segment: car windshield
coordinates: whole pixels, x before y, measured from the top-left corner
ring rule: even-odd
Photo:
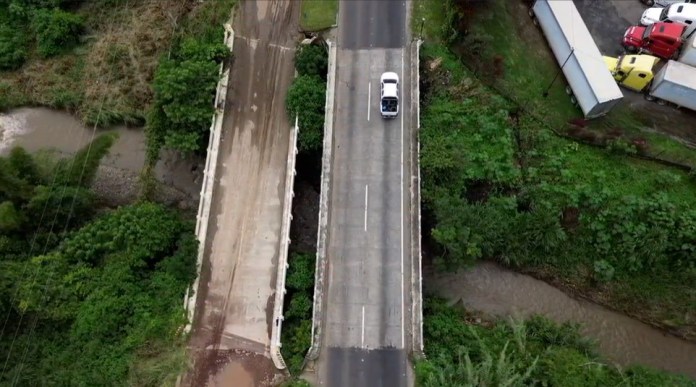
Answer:
[[[643,38],[643,40],[647,39],[649,36],[651,32],[654,27],[654,25],[650,25],[652,26],[647,26],[644,31]]]
[[[383,82],[383,83],[388,84],[393,84],[397,83],[397,81],[393,79],[385,79]]]
[[[670,5],[669,7],[665,7],[662,11],[660,15],[659,20],[662,21],[666,19],[670,8],[672,7]]]

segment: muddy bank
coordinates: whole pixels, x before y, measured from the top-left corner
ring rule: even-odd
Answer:
[[[601,353],[618,365],[641,364],[687,375],[696,379],[696,344],[675,337],[636,320],[588,301],[574,299],[551,285],[526,275],[516,273],[493,263],[485,262],[476,265],[472,268],[454,273],[436,273],[431,269],[425,270],[424,284],[426,293],[442,296],[454,302],[461,301],[467,308],[493,315],[525,317],[535,314],[540,314],[558,322],[570,321],[581,324],[583,334],[596,340]]]
[[[139,175],[145,161],[146,149],[144,132],[142,128],[115,127],[107,130],[88,128],[74,117],[66,113],[44,108],[21,108],[5,114],[0,114],[0,155],[5,155],[13,146],[21,146],[31,152],[49,150],[59,156],[64,157],[74,152],[90,142],[93,137],[108,132],[115,132],[120,136],[107,157],[103,160],[93,186],[94,190],[107,205],[121,205],[129,203],[136,199],[139,191]],[[195,209],[198,202],[204,164],[204,160],[196,158],[183,158],[173,152],[165,151],[155,169],[155,177],[162,183],[157,192],[156,199],[166,204],[178,206],[183,209]]]

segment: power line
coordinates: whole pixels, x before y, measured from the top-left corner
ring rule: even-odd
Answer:
[[[31,340],[38,322],[38,315],[36,315],[29,333],[29,337],[27,341],[27,345],[25,349],[19,364],[19,368],[15,374],[15,378],[13,380],[12,387],[19,380],[19,376],[23,367],[25,359],[31,345]],[[78,182],[79,185],[82,181],[93,143],[97,125],[96,123],[93,128],[85,159],[83,163]],[[70,219],[72,215],[78,192],[75,192],[71,203],[69,212],[63,229],[63,233],[66,233],[69,225]],[[42,304],[46,295],[46,291],[55,271],[51,271],[44,287],[40,304]],[[104,99],[103,99],[98,113],[96,122],[98,122],[101,115],[104,103]],[[48,242],[47,240],[43,253],[45,255]],[[57,218],[57,213],[55,219]],[[67,187],[67,184],[64,189]]]
[[[32,241],[29,254],[22,273],[23,277],[30,262],[34,249],[37,236],[41,229],[41,225],[47,208],[50,203],[50,198],[59,174],[62,170],[56,169],[49,190],[49,197],[44,206],[41,217]],[[15,342],[17,338],[26,312],[23,309],[20,313],[20,318],[14,333],[12,341],[3,368],[0,378],[5,374],[10,359],[13,351]],[[53,219],[42,250],[42,255],[47,252],[50,236],[53,231],[58,215],[57,211]],[[67,183],[63,185],[57,208],[60,209],[67,187]],[[71,160],[67,173],[71,174],[75,165],[75,156]],[[12,311],[10,309],[4,323],[2,333],[4,334],[5,327]],[[18,286],[10,304],[13,305],[19,292]],[[38,268],[32,276],[32,285],[34,284],[39,271]],[[104,97],[98,114],[97,123],[101,113],[104,101]],[[83,164],[83,173],[88,160],[86,158]],[[45,286],[41,298],[43,300],[47,286]],[[81,143],[85,133],[80,133],[80,141]],[[92,133],[92,139],[96,130],[96,123]],[[74,194],[72,206],[74,204],[77,193]],[[35,322],[31,330],[32,335],[36,324]],[[70,215],[66,221],[66,229],[70,218]],[[91,141],[88,147],[88,153],[92,145]],[[28,346],[32,337],[30,333]],[[74,208],[71,207],[70,214]],[[2,336],[0,333],[0,340]]]

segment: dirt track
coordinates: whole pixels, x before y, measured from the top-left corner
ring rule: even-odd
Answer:
[[[255,386],[270,385],[280,376],[269,357],[269,349],[284,192],[284,185],[290,126],[285,113],[285,96],[294,74],[294,47],[298,37],[299,1],[240,1],[234,23],[235,35],[233,61],[226,104],[208,236],[202,266],[191,339],[192,368],[185,377],[182,386]]]

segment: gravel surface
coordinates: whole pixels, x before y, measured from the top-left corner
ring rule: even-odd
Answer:
[[[140,192],[140,183],[138,173],[132,171],[109,166],[102,165],[99,168],[92,187],[95,193],[103,202],[106,206],[115,207],[130,204],[137,200]],[[198,203],[198,198],[194,197],[168,185],[160,184],[156,192],[155,200],[168,206],[175,206],[182,210],[196,210]]]

